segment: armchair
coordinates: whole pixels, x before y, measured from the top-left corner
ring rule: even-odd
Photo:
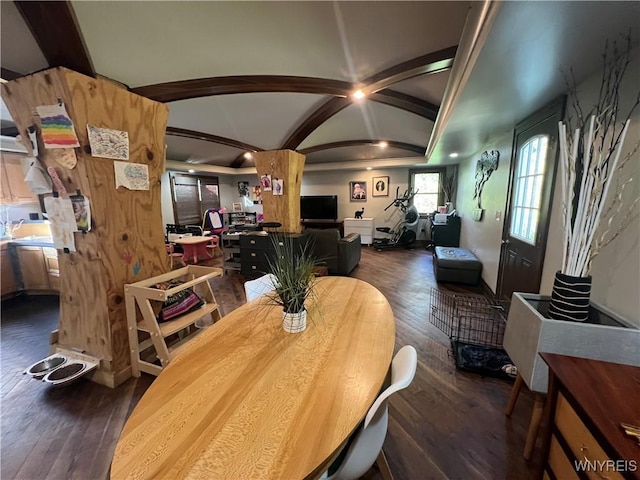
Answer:
[[[306,229],[305,234],[307,235],[312,253],[319,263],[327,267],[330,274],[339,275],[348,275],[358,264],[361,257],[361,242],[359,233],[352,233],[341,239],[339,229]]]

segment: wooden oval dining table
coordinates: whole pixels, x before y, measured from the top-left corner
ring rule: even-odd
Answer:
[[[382,293],[366,282],[348,277],[321,277],[316,281],[314,298],[307,302],[308,326],[304,332],[291,334],[282,330],[282,308],[271,305],[264,296],[238,308],[201,333],[165,368],[143,396],[126,423],[116,447],[111,469],[111,479],[172,479],[245,480],[249,479],[288,480],[319,478],[363,419],[382,387],[392,359],[395,337],[395,324],[391,307]]]

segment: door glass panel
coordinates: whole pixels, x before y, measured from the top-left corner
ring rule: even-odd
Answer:
[[[542,190],[545,168],[548,140],[548,135],[541,135],[530,138],[519,150],[515,182],[516,192],[510,230],[510,235],[535,246],[537,232]]]

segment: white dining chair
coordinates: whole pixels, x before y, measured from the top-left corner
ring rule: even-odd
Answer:
[[[408,345],[401,348],[394,357],[391,367],[391,385],[380,394],[370,408],[361,427],[356,432],[347,446],[348,450],[337,470],[329,476],[326,474],[322,477],[331,480],[354,480],[362,476],[377,462],[379,468],[385,479],[393,479],[382,448],[387,431],[388,419],[388,398],[394,393],[408,387],[414,378],[417,366],[417,353],[414,347]]]
[[[277,282],[276,277],[272,274],[266,274],[253,280],[247,281],[244,284],[245,293],[247,302],[254,300],[254,299],[271,291],[276,289]]]

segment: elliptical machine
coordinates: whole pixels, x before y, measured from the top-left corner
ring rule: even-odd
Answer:
[[[401,216],[397,223],[392,227],[377,227],[376,231],[390,235],[389,237],[383,238],[374,238],[372,246],[379,251],[383,249],[401,247],[409,248],[415,242],[417,235],[417,227],[419,219],[419,212],[415,206],[409,204],[417,192],[412,189],[407,189],[402,196],[399,196],[399,187],[397,187],[395,199],[383,210],[386,211],[393,206],[400,211]]]

